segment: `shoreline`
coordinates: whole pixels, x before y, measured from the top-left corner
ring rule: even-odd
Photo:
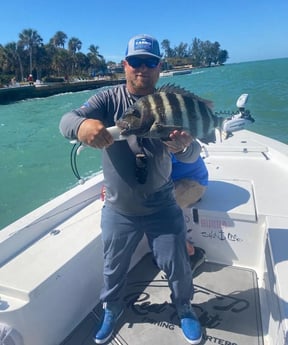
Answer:
[[[71,82],[56,82],[43,84],[39,84],[35,83],[32,85],[23,85],[8,87],[0,88],[0,105],[5,105],[19,101],[28,99],[48,97],[54,95],[69,92],[75,92],[87,90],[91,90],[99,88],[105,86],[109,86],[126,83],[126,81],[124,73],[118,75],[118,79],[82,80]],[[197,69],[208,68],[208,66],[196,67],[191,67],[189,64],[184,66],[178,66],[172,69],[168,70],[164,70],[160,72],[160,77],[175,76],[177,75],[190,74]],[[224,65],[209,66],[212,67],[219,67]]]
[[[124,79],[118,79],[116,80],[89,80],[73,82],[67,82],[46,84],[36,85],[29,85],[13,87],[1,88],[0,91],[0,105],[8,104],[22,100],[34,98],[38,98],[47,97],[61,93],[82,91],[87,90],[91,90],[106,86],[121,84],[125,83],[127,81]]]

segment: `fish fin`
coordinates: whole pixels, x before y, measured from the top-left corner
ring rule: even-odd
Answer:
[[[163,92],[168,93],[174,93],[189,96],[193,96],[194,94],[187,90],[177,85],[168,83],[163,85],[154,92],[157,93]]]
[[[209,107],[212,111],[213,107],[213,102],[209,100],[202,98],[191,92],[177,85],[168,83],[163,85],[156,90],[155,93],[165,92],[166,93],[171,93],[180,94],[187,97],[190,97],[197,100],[205,103],[207,107]]]
[[[174,131],[175,130],[183,130],[183,126],[167,125],[159,123],[154,123],[151,127],[149,132],[151,137],[155,137],[160,138],[158,137],[164,138],[168,138],[170,133]]]

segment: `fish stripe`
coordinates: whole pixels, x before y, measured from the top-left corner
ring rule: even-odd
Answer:
[[[170,123],[173,124],[177,126],[183,126],[183,122],[182,111],[181,106],[176,94],[172,93],[168,93],[166,94],[171,110],[171,119],[168,119],[172,122]]]
[[[144,98],[140,98],[136,103],[136,105],[138,101],[139,102],[138,105],[140,113],[143,113],[144,117],[143,119],[145,122],[145,115],[150,115],[152,111],[151,103],[149,99],[149,97],[142,97]]]
[[[200,105],[201,101],[197,100],[199,99],[194,99],[196,112],[197,116],[197,136],[198,138],[202,138],[203,136],[203,120],[201,112]]]
[[[209,108],[206,106],[204,102],[200,101],[199,104],[199,108],[202,118],[202,136],[201,138],[206,136],[211,130],[211,124],[213,120],[212,120],[211,116],[208,111]]]
[[[184,100],[182,95],[178,94],[176,94],[177,99],[179,103],[179,106],[181,110],[182,116],[182,123],[183,129],[189,129],[189,122],[188,115]]]
[[[153,110],[153,115],[155,119],[155,121],[160,123],[164,123],[166,122],[166,118],[164,109],[164,101],[161,95],[155,93],[155,94],[148,96],[149,100],[151,103],[151,107]]]
[[[158,95],[160,96],[162,100],[163,108],[161,109],[159,108],[158,110],[161,114],[162,123],[166,125],[168,124],[169,125],[173,124],[173,119],[171,114],[172,110],[171,106],[167,97],[167,94],[165,93],[159,93]],[[171,121],[172,118],[172,123]]]
[[[193,137],[197,137],[198,127],[197,122],[199,122],[199,116],[197,115],[197,111],[195,106],[195,102],[196,103],[198,102],[191,97],[183,97],[184,105],[185,103],[186,114],[189,125],[190,132]]]

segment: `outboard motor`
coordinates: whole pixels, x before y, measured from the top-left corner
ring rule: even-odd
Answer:
[[[225,119],[223,123],[222,130],[228,134],[226,137],[228,137],[230,133],[244,129],[247,126],[255,122],[255,119],[251,116],[250,111],[245,109],[246,104],[248,100],[248,94],[242,94],[238,99],[236,103],[237,108],[238,106],[238,110],[236,113],[229,117]]]

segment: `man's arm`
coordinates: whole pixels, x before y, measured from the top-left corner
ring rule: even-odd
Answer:
[[[81,123],[78,130],[77,136],[79,141],[80,141],[92,147],[103,149],[113,144],[114,141],[112,136],[111,135],[100,120],[92,119],[87,119]]]
[[[185,131],[178,131],[176,130],[171,133],[169,137],[172,140],[163,142],[168,148],[170,152],[174,153],[177,160],[181,161],[185,163],[192,163],[197,160],[199,156],[201,151],[201,147],[199,143],[195,140],[193,138],[190,134]]]

